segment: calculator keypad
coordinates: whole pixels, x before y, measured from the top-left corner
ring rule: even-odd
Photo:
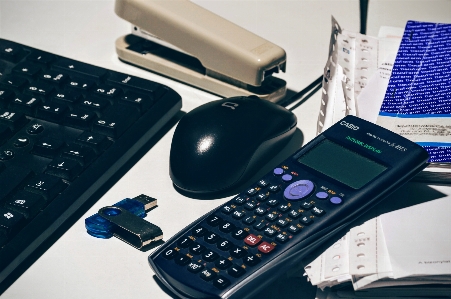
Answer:
[[[281,249],[289,244],[291,239],[311,225],[321,220],[322,216],[327,213],[326,204],[333,208],[342,202],[343,198],[336,195],[332,196],[318,187],[314,182],[301,178],[295,171],[289,171],[287,166],[273,169],[272,174],[258,181],[255,185],[226,203],[200,222],[161,253],[162,257],[184,268],[188,271],[187,275],[197,275],[204,283],[208,283],[221,290],[226,288],[237,279],[258,268],[259,265],[268,260]]]

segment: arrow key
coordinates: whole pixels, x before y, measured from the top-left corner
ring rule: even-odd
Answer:
[[[76,144],[69,144],[68,146],[63,149],[61,156],[65,158],[71,159],[77,161],[80,165],[84,167],[85,166],[92,162],[96,157],[96,155],[94,151],[90,148],[81,146]]]
[[[34,144],[33,148],[32,153],[36,155],[52,158],[57,156],[57,155],[64,146],[65,145],[64,141],[63,141],[56,139],[45,137],[40,139]]]
[[[78,176],[82,172],[82,168],[80,164],[74,160],[58,157],[49,163],[45,172],[45,173],[65,179],[71,181]]]

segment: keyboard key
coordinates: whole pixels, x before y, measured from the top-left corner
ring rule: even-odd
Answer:
[[[11,102],[10,107],[14,109],[16,111],[24,113],[26,115],[30,116],[34,116],[37,108],[41,101],[37,98],[33,96],[27,95],[24,94],[14,98],[15,99]]]
[[[80,174],[83,169],[81,165],[74,160],[67,159],[63,158],[56,158],[50,162],[47,166],[45,173],[62,178],[67,180],[72,181]]]
[[[20,75],[28,76],[33,77],[39,73],[41,69],[39,66],[28,62],[24,62],[17,65],[13,68],[13,72]]]
[[[193,241],[191,241],[193,240],[187,237],[183,237],[181,238],[177,241],[177,245],[182,248],[188,248]]]
[[[30,178],[33,173],[29,168],[24,167],[21,165],[12,165],[0,171],[0,182],[2,182],[2,186],[0,189],[0,201],[3,201],[5,199],[21,186],[22,184]]]
[[[93,127],[93,131],[102,134],[115,138],[120,137],[126,130],[129,126],[137,120],[139,116],[139,112],[131,107],[124,105],[116,105],[111,107],[99,119],[94,122]]]
[[[53,68],[67,72],[97,80],[101,79],[102,77],[106,75],[107,71],[105,69],[84,63],[77,61],[64,58],[57,61],[53,64]]]
[[[129,92],[125,94],[120,98],[121,103],[126,104],[124,105],[129,105],[138,109],[142,114],[145,110],[146,112],[154,102],[152,98],[149,96],[141,95],[136,93],[130,92]]]
[[[208,261],[206,262],[211,262],[219,258],[219,254],[213,251],[209,250],[208,250],[204,252],[202,256],[203,260]]]
[[[152,95],[156,93],[159,88],[158,84],[153,84],[147,80],[140,78],[128,75],[115,72],[112,72],[110,76],[108,77],[107,81],[125,86],[139,89],[145,92]]]
[[[208,232],[206,228],[199,225],[195,227],[192,232],[194,236],[199,237],[203,236],[204,235]]]
[[[55,55],[46,52],[38,51],[33,51],[32,53],[27,56],[27,60],[33,62],[42,64],[46,65],[53,61],[55,59]]]
[[[236,258],[240,258],[246,255],[247,255],[247,251],[244,249],[240,247],[233,245],[229,252],[232,257]]]
[[[122,92],[119,88],[111,86],[104,84],[100,85],[98,85],[94,90],[94,94],[108,98],[114,98],[119,96]]]
[[[85,129],[89,129],[91,124],[96,117],[97,117],[95,113],[78,109],[79,110],[74,110],[69,112],[65,114],[64,124],[77,128]]]
[[[178,253],[176,250],[172,249],[167,249],[163,254],[162,252],[162,256],[167,259],[169,260],[174,258]]]
[[[32,218],[43,208],[46,202],[42,196],[22,190],[21,190],[12,198],[8,201],[6,203],[7,208],[20,213],[27,219]]]
[[[65,183],[59,178],[46,174],[40,174],[29,181],[25,186],[25,190],[42,195],[48,202],[53,199],[61,192],[67,187],[67,184]]]
[[[244,240],[244,242],[248,245],[252,247],[258,245],[260,243],[261,239],[258,237],[252,234],[249,234]]]
[[[106,149],[107,149],[111,142],[107,137],[107,136],[101,134],[85,131],[76,138],[75,143],[79,144],[83,146],[88,147],[92,149],[97,153],[100,153]]]
[[[69,145],[63,148],[61,154],[62,157],[75,160],[76,161],[85,168],[88,165],[95,159],[96,155],[94,151],[90,148],[81,146],[76,144],[69,144]]]
[[[217,226],[221,221],[222,223],[222,219],[215,215],[211,215],[209,216],[208,216],[206,220],[207,224],[209,224],[211,226]]]
[[[69,76],[68,75],[58,71],[48,70],[46,70],[40,74],[39,79],[49,83],[58,85],[64,82],[69,79]]]
[[[195,242],[189,246],[189,249],[190,253],[197,255],[202,253],[206,248],[206,247],[196,242]]]
[[[36,155],[52,158],[56,157],[65,145],[64,141],[60,139],[48,138],[49,137],[44,137],[36,141],[33,147],[32,153]]]
[[[5,43],[0,44],[0,57],[7,60],[14,62],[16,62],[20,60],[24,54],[24,53],[21,46],[14,43],[5,42]]]
[[[207,243],[211,244],[215,244],[220,238],[220,236],[219,235],[215,233],[209,232],[208,234],[204,235],[204,239]]]
[[[29,84],[29,86],[24,90],[31,94],[37,95],[45,97],[49,95],[54,89],[55,88],[51,85],[45,82],[36,81]]]
[[[4,232],[7,236],[13,234],[18,231],[24,220],[24,216],[21,214],[17,212],[7,208],[0,207],[0,231]]]
[[[4,76],[2,80],[0,82],[1,83],[9,87],[19,89],[27,84],[28,84],[28,80],[22,77],[14,75],[6,75],[8,76]]]
[[[191,259],[188,256],[184,255],[179,255],[174,258],[175,263],[179,265],[184,266],[190,263]]]
[[[260,252],[267,254],[274,250],[275,246],[265,241],[264,241],[257,247]]]
[[[45,120],[52,122],[58,123],[62,123],[63,117],[68,109],[66,105],[65,104],[53,103],[46,103],[44,104],[38,105],[36,112],[36,117]]]
[[[0,109],[0,124],[2,124],[6,125],[11,128],[12,131],[16,131],[20,129],[22,126],[26,124],[28,120],[26,118],[24,114],[22,113],[15,112],[10,110]]]

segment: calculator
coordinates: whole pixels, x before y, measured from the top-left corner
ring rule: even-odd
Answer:
[[[364,212],[380,201],[428,165],[429,155],[422,147],[388,130],[354,116],[346,116],[296,152],[244,191],[192,223],[169,240],[149,256],[149,263],[159,280],[174,293],[182,298],[247,298],[254,295],[270,282],[296,265],[322,243],[333,238],[341,237],[338,233]]]

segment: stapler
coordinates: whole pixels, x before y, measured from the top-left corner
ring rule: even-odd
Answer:
[[[123,61],[174,79],[223,97],[256,95],[260,98],[275,102],[283,98],[286,92],[286,82],[272,75],[280,71],[285,72],[286,64],[286,53],[282,48],[195,4],[187,0],[115,0],[115,13],[132,24],[132,33],[119,37],[116,41],[116,50],[119,58]]]

